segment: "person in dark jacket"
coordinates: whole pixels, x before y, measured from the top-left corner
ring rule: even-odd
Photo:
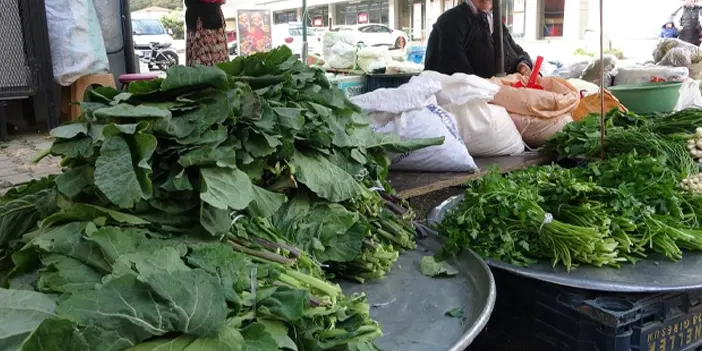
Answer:
[[[492,0],[466,0],[462,4],[447,11],[439,17],[429,37],[425,62],[425,69],[449,75],[456,73],[462,73],[475,75],[485,78],[494,77],[499,71],[496,66],[496,55],[494,27],[492,13]],[[518,45],[513,40],[507,28],[503,24],[504,61],[505,65],[504,70],[507,74],[519,72],[524,75],[530,75],[532,66],[532,62],[528,54]]]
[[[680,19],[679,39],[694,45],[699,46],[700,44],[700,36],[702,33],[702,27],[700,24],[700,12],[702,8],[698,5],[696,0],[686,0],[683,6],[678,9],[672,16],[674,18],[681,9],[683,12]]]
[[[677,29],[672,21],[667,23],[662,27],[660,37],[663,38],[677,38],[679,34]]]

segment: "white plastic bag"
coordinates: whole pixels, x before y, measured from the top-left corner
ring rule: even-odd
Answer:
[[[421,138],[444,137],[444,144],[422,149],[399,155],[391,155],[392,161],[391,169],[400,170],[443,172],[474,172],[477,168],[458,131],[455,119],[452,115],[437,105],[434,94],[442,88],[439,83],[429,80],[416,80],[398,88],[390,89],[379,89],[366,94],[353,97],[352,101],[365,111],[371,114],[374,130],[383,133],[393,132],[399,135],[402,140]]]
[[[93,74],[108,72],[109,65],[101,29],[95,8],[92,0],[45,0],[45,5],[54,77],[57,82],[64,86],[69,86],[81,77]]]
[[[325,66],[336,69],[351,69],[355,67],[356,61],[356,51],[355,47],[349,44],[341,42],[338,42],[332,47],[330,56],[327,58],[325,58]]]
[[[702,109],[702,94],[700,90],[700,81],[690,79],[686,79],[683,83],[679,91],[680,95],[674,111],[678,111],[689,108]]]
[[[387,48],[383,47],[366,47],[358,50],[357,55],[357,63],[359,68],[365,72],[370,72],[370,67],[372,63],[374,67],[376,67],[381,64],[383,68],[389,62],[393,60]]]
[[[440,106],[450,112],[456,119],[459,131],[471,155],[487,157],[491,156],[510,155],[522,153],[525,149],[523,141],[515,125],[506,110],[501,107],[487,104],[492,100],[499,90],[499,86],[477,76],[461,74],[460,73],[449,76],[433,72],[424,72],[419,78],[428,78],[441,83],[442,89],[437,95],[437,100]]]
[[[618,68],[618,73],[614,80],[615,85],[627,85],[647,83],[662,81],[670,82],[673,81],[681,81],[689,76],[689,70],[685,67],[644,66],[637,66],[633,67],[622,67]]]

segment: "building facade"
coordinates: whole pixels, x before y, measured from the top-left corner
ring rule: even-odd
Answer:
[[[307,0],[307,14],[301,11],[302,0],[230,0],[228,4],[241,2],[249,6],[266,8],[272,11],[273,23],[299,22],[306,20],[309,26],[320,27],[369,23],[381,23],[406,32],[412,41],[424,41],[440,13],[460,4],[464,0]],[[565,52],[572,53],[575,49],[580,48],[592,51],[598,49],[599,31],[599,0],[502,0],[503,20],[516,40],[534,54],[552,55],[557,51],[561,57]],[[605,43],[607,47],[633,51],[642,50],[640,43],[655,41],[662,25],[682,2],[681,0],[604,0]]]

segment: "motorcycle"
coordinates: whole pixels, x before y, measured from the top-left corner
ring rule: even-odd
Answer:
[[[174,50],[169,48],[171,45],[165,46],[156,42],[151,42],[147,51],[141,51],[139,54],[139,60],[143,63],[147,65],[150,71],[158,71],[156,70],[164,71],[171,67],[175,66],[179,64],[179,60],[177,52]]]

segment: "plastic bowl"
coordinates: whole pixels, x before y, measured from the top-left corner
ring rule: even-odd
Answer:
[[[641,114],[670,112],[674,110],[676,104],[679,98],[679,92],[682,82],[663,82],[661,83],[649,83],[634,85],[623,85],[610,87],[609,90],[625,107],[635,113]]]

